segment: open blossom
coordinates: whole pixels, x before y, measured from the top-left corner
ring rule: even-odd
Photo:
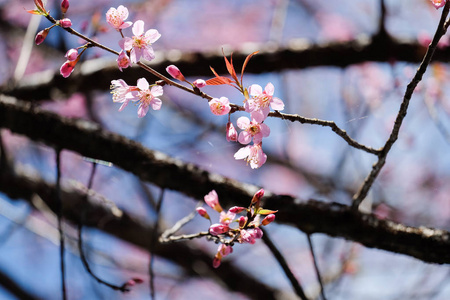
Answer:
[[[131,62],[128,56],[124,50],[122,50],[119,54],[118,58],[117,59],[118,66],[120,71],[122,71],[122,69],[127,68],[131,66]]]
[[[261,144],[258,144],[254,145],[247,145],[247,146],[240,149],[234,154],[234,158],[237,159],[243,159],[247,161],[250,165],[252,169],[256,169],[260,167],[266,162],[267,158],[267,156],[262,150]]]
[[[153,60],[155,57],[154,51],[151,45],[159,39],[161,35],[156,29],[150,29],[144,33],[144,21],[139,20],[134,23],[132,30],[134,35],[132,38],[126,37],[120,41],[119,45],[125,50],[130,52],[130,59],[133,64],[139,61],[141,57],[147,60]]]
[[[118,31],[119,31],[132,25],[132,22],[128,21],[124,22],[128,17],[128,9],[122,5],[121,5],[116,9],[112,7],[107,11],[106,15],[106,19],[109,24]]]
[[[213,98],[213,99],[209,101],[209,106],[212,113],[216,115],[224,115],[229,113],[231,109],[229,99],[225,97],[221,97],[220,99],[218,98]]]
[[[135,96],[137,92],[137,87],[128,86],[124,80],[120,79],[118,80],[112,80],[111,83],[111,87],[112,91],[111,92],[113,95],[113,102],[115,102],[122,103],[121,108],[120,106],[119,111],[122,111]]]
[[[237,121],[237,126],[242,130],[239,135],[238,140],[241,144],[246,144],[250,143],[253,136],[253,142],[258,145],[262,140],[263,137],[267,137],[270,133],[270,128],[266,124],[257,122],[253,119],[251,122],[247,117],[240,117]]]
[[[163,88],[160,86],[153,86],[150,90],[150,86],[148,82],[145,78],[140,78],[137,82],[138,93],[134,94],[133,95],[132,101],[139,101],[138,116],[140,118],[144,117],[147,113],[151,105],[153,110],[158,110],[161,108],[162,102],[158,97],[163,94]]]
[[[446,2],[446,0],[431,0],[431,1],[433,5],[436,9],[440,9],[439,8],[444,6]]]
[[[272,83],[268,83],[263,91],[261,86],[255,84],[251,85],[248,89],[249,93],[252,97],[248,99],[245,103],[245,108],[247,112],[251,113],[251,118],[256,120],[258,123],[262,123],[267,117],[269,113],[271,108],[275,110],[284,110],[284,104],[282,100],[276,97],[273,97],[274,87]]]

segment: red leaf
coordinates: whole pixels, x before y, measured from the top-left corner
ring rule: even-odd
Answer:
[[[229,78],[221,76],[218,76],[218,77],[206,80],[206,84],[209,85],[217,85],[230,84],[234,81]]]
[[[252,53],[247,56],[242,67],[241,76],[241,85],[242,83],[244,73],[244,71],[248,63],[252,56],[258,53],[260,51],[256,51]]]
[[[230,58],[231,62],[229,62],[224,53],[222,48],[222,51],[226,64],[227,69],[229,73],[232,76],[233,80],[234,78],[237,84],[238,82],[236,74],[234,67],[232,63],[232,53]]]

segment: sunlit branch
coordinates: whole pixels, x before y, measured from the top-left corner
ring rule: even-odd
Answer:
[[[386,161],[387,156],[393,145],[396,141],[398,139],[400,128],[406,115],[410,101],[415,89],[425,73],[434,53],[438,43],[441,38],[446,32],[449,24],[446,20],[450,9],[450,1],[447,1],[444,7],[439,24],[437,27],[435,34],[421,63],[415,75],[407,87],[398,113],[392,130],[390,136],[381,150],[378,154],[378,161],[373,166],[371,171],[358,191],[353,197],[353,208],[358,208],[361,203],[366,197],[374,182],[378,176]]]

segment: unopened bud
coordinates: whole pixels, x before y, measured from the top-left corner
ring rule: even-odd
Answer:
[[[194,81],[193,84],[195,86],[200,89],[201,88],[205,87],[207,85],[205,80],[201,79],[198,79]]]
[[[59,25],[64,28],[67,28],[72,26],[72,23],[70,19],[69,18],[65,18],[60,20],[59,21]]]
[[[47,37],[48,33],[51,30],[48,28],[45,29],[38,32],[35,38],[35,41],[36,45],[40,45],[45,39]]]
[[[186,81],[184,76],[178,68],[174,65],[169,65],[166,69],[167,72],[174,78],[181,81]]]
[[[274,214],[270,214],[268,215],[262,220],[261,224],[265,226],[269,224],[275,220],[275,216]]]
[[[244,227],[247,220],[247,218],[243,216],[242,215],[239,219],[239,226],[240,228]]]
[[[255,193],[252,199],[252,204],[259,202],[264,195],[264,189],[261,189]]]
[[[69,7],[69,1],[67,0],[62,0],[61,5],[61,10],[64,15],[67,11]]]
[[[197,209],[196,207],[196,211],[197,211],[199,215],[209,220],[210,220],[210,218],[206,210],[202,207],[198,207]]]
[[[69,50],[68,50],[66,54],[65,55],[65,56],[69,61],[73,61],[77,59],[78,55],[78,50],[73,48]]]
[[[227,125],[226,134],[226,138],[228,142],[235,141],[237,141],[238,137],[238,134],[234,126],[231,122],[228,122]]]
[[[241,207],[235,206],[233,208],[232,206],[229,210],[229,212],[236,214],[241,212],[247,209],[245,207]]]

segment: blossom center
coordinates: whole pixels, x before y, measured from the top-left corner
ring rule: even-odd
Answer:
[[[139,98],[141,103],[142,103],[146,106],[148,106],[154,98],[154,97],[150,91],[148,90],[146,91],[141,91],[139,94]]]

